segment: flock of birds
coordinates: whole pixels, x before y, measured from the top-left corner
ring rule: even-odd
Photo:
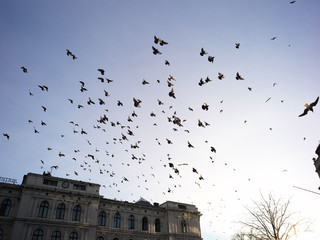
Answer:
[[[97,119],[94,128],[108,133],[107,126],[115,127],[119,127],[121,135],[112,137],[114,145],[118,142],[123,144],[123,141],[131,141],[131,137],[135,136],[133,126],[123,124],[122,121],[112,121],[110,116],[103,112]],[[167,120],[172,126],[173,131],[177,131],[181,127],[185,133],[190,133],[190,130],[184,128],[184,123],[186,119],[182,120],[175,110],[174,113],[167,116]],[[126,120],[129,123],[134,123],[133,119],[139,117],[134,109],[138,109],[142,107],[142,100],[133,97],[133,110]],[[98,104],[101,106],[106,104],[106,98],[110,97],[110,93],[104,89],[104,96],[96,99],[88,96],[87,105],[93,105]],[[174,88],[174,84],[176,80],[170,73],[166,82],[169,89],[168,96],[174,99],[176,98]],[[106,71],[102,68],[98,68],[99,76],[96,78],[102,83],[106,83],[110,84],[114,81],[105,76]],[[88,135],[88,132],[79,126],[79,124],[72,120],[70,122],[73,126],[73,134]],[[180,175],[180,171],[177,165],[172,164],[170,153],[167,153],[168,164],[164,164],[164,167],[169,166],[175,174]],[[305,116],[309,112],[318,104],[319,96],[315,101],[309,104],[305,104],[305,108],[303,112],[299,117]],[[100,174],[108,173],[111,178],[116,174],[112,171],[106,169],[106,163],[101,163],[99,170]],[[131,152],[131,160],[137,160],[139,164],[146,160],[146,155],[136,156],[136,152]],[[83,170],[91,172],[91,165],[88,160],[84,160],[79,164]],[[91,153],[87,153],[84,157],[98,163],[102,162],[98,157]],[[154,44],[158,44],[162,47],[169,43],[154,35]],[[140,148],[141,139],[130,144],[131,151]],[[210,126],[208,122],[198,119],[197,126],[203,128]],[[202,86],[212,81],[208,76],[204,80],[202,77],[197,85]],[[79,81],[81,94],[88,91],[84,81]],[[198,180],[205,180],[195,167],[191,167],[192,172],[198,175]],[[66,49],[66,55],[70,57],[74,60],[78,58],[68,49]],[[157,55],[163,54],[156,47],[152,46],[152,54]],[[202,57],[209,54],[204,48],[200,48],[200,57]],[[38,85],[41,91],[48,92],[49,88],[45,85]],[[209,111],[209,105],[203,102],[201,109],[205,111]],[[234,78],[241,81],[245,80],[237,71]],[[209,153],[216,153],[215,146],[208,146]],[[219,72],[217,78],[222,81],[225,77],[224,74]],[[187,140],[187,148],[194,148],[194,144]],[[59,157],[67,157],[61,150],[57,153]],[[174,143],[171,139],[167,138],[164,140],[169,145]],[[215,57],[208,55],[208,61],[213,63]],[[22,72],[28,74],[28,68],[21,66]],[[84,108],[85,103],[79,103],[77,106],[78,109]],[[158,106],[165,105],[162,100],[157,99]],[[123,102],[119,99],[116,106],[123,107]],[[143,78],[142,85],[146,85],[151,84]],[[7,132],[2,135],[9,140],[10,136]],[[60,168],[56,165],[52,165],[49,170]],[[155,139],[158,145],[164,144],[157,138]],[[169,194],[172,190],[172,186],[168,186],[167,191]],[[241,43],[235,43],[235,48],[239,49]],[[123,176],[121,182],[125,181],[129,181],[127,177]],[[74,100],[68,97],[68,101],[74,105]],[[46,122],[41,120],[41,126],[47,126]],[[170,66],[169,60],[165,60],[165,65]],[[152,112],[150,114],[151,117],[156,117],[156,113]],[[42,105],[43,112],[47,112],[47,108]],[[91,141],[86,138],[87,144],[92,145]],[[178,166],[188,166],[188,163],[183,163]],[[34,126],[34,133],[38,134],[39,132]],[[73,153],[79,153],[80,149],[75,149]],[[46,161],[41,160],[42,169]],[[193,107],[188,107],[188,111],[193,111]],[[79,172],[74,170],[74,174],[78,176]],[[47,150],[52,151],[53,147],[48,147]],[[34,95],[29,89],[29,95],[32,96]],[[72,160],[77,161],[77,157],[72,157]],[[248,87],[248,91],[252,91],[252,87]],[[200,188],[200,183],[196,181],[195,182]],[[106,150],[106,155],[110,156],[109,152]],[[172,173],[168,178],[173,179]],[[33,123],[33,120],[28,120],[29,123]],[[211,155],[209,160],[214,161]],[[96,146],[96,152],[100,151]],[[276,36],[270,39],[275,40]],[[156,81],[160,84],[160,79]],[[273,83],[274,88],[277,83]],[[270,99],[269,97],[266,101],[267,103]],[[124,151],[129,152],[129,148]],[[173,187],[178,187],[174,183]],[[174,108],[171,105],[169,109]],[[117,186],[115,182],[112,185]],[[155,122],[153,125],[158,126]],[[131,166],[128,162],[126,165]],[[70,172],[65,175],[69,176]],[[108,112],[107,108],[104,112]],[[60,137],[64,137],[63,133]],[[107,140],[106,144],[110,144]],[[113,153],[110,157],[114,157]],[[111,163],[108,167],[112,167]],[[113,187],[110,183],[109,187]],[[164,110],[161,111],[165,114]]]
[[[110,103],[109,99],[116,95],[104,88],[102,96],[89,96],[84,98],[84,94],[90,94],[90,88],[85,81],[78,81],[78,91],[82,98],[81,102],[77,103],[71,95],[66,101],[77,110],[98,106],[104,109],[95,118],[92,129],[88,129],[73,119],[66,123],[70,126],[70,132],[61,134],[61,139],[70,134],[78,135],[94,150],[84,153],[83,149],[73,149],[73,154],[67,154],[63,149],[57,149],[53,146],[48,146],[45,150],[53,153],[60,159],[68,159],[79,167],[75,169],[67,169],[66,176],[81,176],[83,172],[91,174],[100,174],[111,178],[111,182],[102,184],[103,188],[112,188],[119,192],[121,191],[119,185],[128,182],[135,182],[135,180],[113,169],[114,163],[118,161],[125,167],[134,168],[133,165],[144,165],[148,157],[141,150],[144,140],[140,139],[137,122],[139,118],[144,122],[144,117],[149,117],[156,120],[161,113],[166,119],[166,123],[173,132],[183,132],[187,137],[194,128],[187,128],[187,119],[180,115],[174,105],[166,106],[166,99],[154,99],[155,103],[162,109],[158,112],[154,111],[150,112],[148,116],[141,116],[139,110],[144,107],[144,100],[132,95],[131,107],[125,119],[115,119],[105,106]],[[193,183],[200,188],[207,177],[196,167],[187,162],[181,162],[181,160],[173,159],[172,153],[166,152],[166,160],[159,160],[167,173],[169,184],[165,186],[158,181],[164,195],[173,193],[176,188],[182,188],[183,172],[188,171],[194,174]],[[136,176],[139,181],[138,187],[149,191],[148,182],[157,181],[157,169],[151,167],[152,173],[140,173]],[[170,43],[154,35],[152,53],[155,57],[164,53],[163,49]],[[97,67],[96,84],[119,84],[118,80],[107,78],[105,69]],[[167,96],[171,99],[176,99],[175,83],[179,80],[169,73],[165,83],[168,88]],[[63,163],[46,164],[49,160],[40,159],[40,168],[49,171],[64,169]],[[100,145],[94,146],[96,139],[90,138],[93,129],[109,137],[104,139],[104,150]],[[220,150],[206,140],[204,140],[210,162],[215,163],[214,155]],[[305,105],[298,117],[303,117],[314,110],[319,100],[318,96],[314,101]],[[161,138],[152,136],[158,146],[177,144],[172,137]],[[118,159],[117,154],[113,152],[113,144],[122,145],[129,159]],[[199,55],[210,63],[214,63],[216,57],[209,54],[204,47],[200,47]],[[210,123],[205,120],[198,118],[193,127],[201,129],[211,127]],[[197,84],[200,88],[213,81],[208,75],[205,79],[201,77]],[[192,149],[197,147],[194,141],[185,136],[185,148]],[[245,76],[236,71],[232,78],[238,81],[245,81]],[[67,49],[65,54],[72,60],[76,62],[78,58],[71,50]],[[50,85],[40,84],[35,87],[45,93],[49,91]],[[116,105],[122,112],[122,107],[129,105],[125,101],[116,99]],[[208,103],[203,102],[198,108],[206,112],[211,109]],[[3,137],[8,140],[16,136],[3,131]],[[218,72],[217,81],[223,81],[225,77],[224,73]],[[47,122],[39,119],[41,126],[46,127],[51,125]],[[29,74],[28,68],[22,65],[21,69],[24,74]],[[146,86],[151,83],[143,78],[140,85]],[[192,114],[195,106],[186,106],[187,110]],[[37,127],[33,126],[33,134],[41,134]],[[237,171],[225,161],[224,165],[233,171]],[[232,48],[239,49],[241,44],[237,42]],[[163,63],[168,67],[172,64],[166,59]],[[37,93],[29,90],[29,96],[33,97]],[[43,112],[48,112],[45,104],[41,106]],[[36,119],[29,119],[28,124],[35,123]],[[159,123],[155,121],[152,126],[156,127]],[[246,180],[251,182],[251,177],[247,176]],[[248,87],[248,91],[252,91],[252,87]],[[157,80],[158,85],[163,81]],[[268,98],[265,102],[269,102],[271,98]],[[269,39],[275,41],[276,37]],[[273,83],[274,88],[278,83]],[[103,89],[106,85],[100,85]],[[290,4],[296,3],[293,0]],[[111,131],[114,135],[110,136]],[[211,205],[212,201],[207,203]]]

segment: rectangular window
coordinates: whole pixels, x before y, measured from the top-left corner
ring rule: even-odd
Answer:
[[[73,184],[73,189],[77,190],[81,190],[85,191],[86,190],[86,186],[84,185],[77,184]]]
[[[58,181],[51,180],[47,179],[44,179],[43,182],[44,185],[57,186],[58,185]]]

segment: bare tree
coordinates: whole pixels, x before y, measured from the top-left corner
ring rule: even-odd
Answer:
[[[290,200],[284,201],[281,199],[277,199],[270,193],[266,198],[261,194],[261,201],[253,201],[253,208],[245,207],[249,214],[249,219],[245,221],[240,221],[240,223],[247,231],[242,232],[238,233],[233,236],[234,239],[242,239],[269,240],[287,240],[294,235],[296,235],[296,229],[298,225],[304,225],[305,219],[296,219],[296,214],[289,211]]]

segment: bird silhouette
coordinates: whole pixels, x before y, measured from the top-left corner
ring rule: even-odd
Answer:
[[[200,55],[203,56],[207,54],[209,54],[202,48],[201,47]]]
[[[141,108],[140,104],[142,101],[138,99],[133,98],[134,106],[138,108]]]
[[[158,55],[162,54],[158,49],[153,46],[152,45],[153,54],[155,55],[159,54]]]
[[[6,133],[3,133],[3,136],[7,138],[8,141],[10,137],[7,133]]]
[[[175,94],[172,87],[170,93],[169,91],[169,96],[175,99],[176,97],[175,98]]]
[[[225,77],[224,76],[222,73],[218,72],[218,79],[221,80]]]
[[[239,49],[240,43],[235,43],[235,48]]]
[[[316,100],[313,102],[309,104],[307,103],[303,106],[305,106],[305,109],[303,113],[298,116],[301,117],[305,115],[310,111],[314,112],[313,111],[313,106],[314,108],[317,104],[319,99],[319,95]]]
[[[23,65],[21,68],[24,73],[28,73],[27,67],[26,69]]]
[[[239,73],[238,71],[236,74],[236,78],[235,76],[236,80],[244,80],[244,77],[243,79]]]
[[[96,69],[102,74],[100,75],[104,75],[105,71],[104,69]]]
[[[205,103],[203,103],[202,108],[204,110],[208,111],[209,107],[210,106]]]
[[[73,59],[74,60],[78,58],[68,49],[66,49],[67,53],[67,55],[72,57]]]
[[[214,58],[216,57],[213,56],[208,56],[208,61],[212,63],[214,62]]]
[[[142,84],[145,85],[150,83],[144,79],[143,78]]]

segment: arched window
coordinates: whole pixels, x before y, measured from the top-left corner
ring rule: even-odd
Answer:
[[[43,238],[43,231],[40,229],[36,229],[33,233],[32,240],[42,240]]]
[[[3,240],[3,231],[0,227],[0,240]]]
[[[130,215],[128,219],[128,229],[134,229],[134,221],[135,219],[133,215]]]
[[[40,205],[40,207],[38,213],[38,217],[45,218],[47,217],[48,209],[49,205],[47,201],[42,201]]]
[[[0,209],[0,216],[8,216],[9,214],[9,213],[11,206],[12,203],[10,199],[5,199],[4,201],[3,199]]]
[[[143,217],[142,220],[142,229],[143,231],[147,231],[148,229],[148,221],[147,217]]]
[[[114,227],[119,228],[120,228],[120,215],[118,211],[114,216]]]
[[[61,203],[57,206],[56,213],[56,219],[64,219],[65,208],[65,204]]]
[[[155,232],[160,232],[160,219],[158,218],[156,219],[155,220]]]
[[[98,225],[101,226],[105,226],[106,224],[106,213],[103,211],[102,210],[99,214],[98,219]]]
[[[186,221],[184,219],[182,220],[181,221],[181,225],[182,233],[186,233],[187,231]]]
[[[51,240],[61,240],[61,232],[59,231],[54,231],[51,236]]]
[[[78,234],[75,232],[71,232],[69,235],[69,240],[78,240]]]
[[[100,236],[96,239],[99,240],[103,240],[105,239],[101,236]]]
[[[80,221],[81,207],[78,205],[76,205],[73,210],[72,220],[75,221]]]

